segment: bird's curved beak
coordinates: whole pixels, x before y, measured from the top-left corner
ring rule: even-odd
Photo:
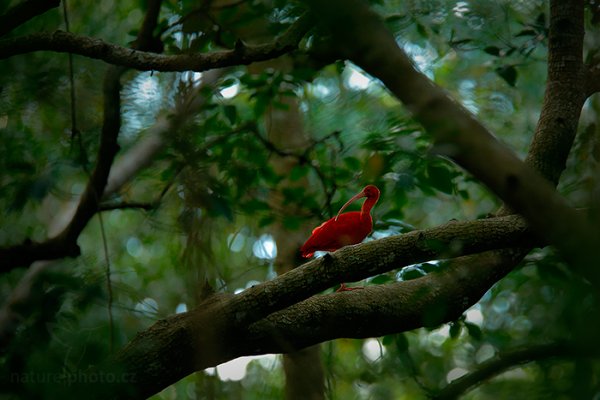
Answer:
[[[357,194],[348,200],[340,209],[337,214],[335,218],[335,220],[336,222],[339,216],[347,206],[348,206],[353,202],[361,198],[366,197],[366,195],[363,190],[361,192]]]

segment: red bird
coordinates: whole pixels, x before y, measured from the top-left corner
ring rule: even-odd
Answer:
[[[380,194],[379,189],[373,185],[368,185],[360,192],[347,201],[340,209],[336,217],[330,219],[314,229],[311,236],[302,246],[300,250],[303,257],[308,258],[312,257],[315,251],[334,251],[347,245],[357,244],[363,241],[366,236],[372,231],[372,218],[370,214],[371,209],[378,201]],[[355,211],[341,214],[344,209],[354,201],[363,197],[367,197],[360,211]],[[350,290],[343,283],[338,291]]]

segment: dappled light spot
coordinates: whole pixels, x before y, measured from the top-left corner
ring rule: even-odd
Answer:
[[[461,80],[458,87],[458,91],[462,100],[463,105],[470,111],[475,114],[477,114],[479,110],[476,101],[476,96],[475,92],[476,86],[476,81],[472,79],[464,79],[466,80]]]
[[[475,359],[477,363],[481,363],[486,361],[494,357],[496,353],[496,351],[495,347],[491,345],[486,343],[486,344],[482,345],[477,351],[475,355]]]
[[[276,244],[273,238],[270,234],[263,234],[257,239],[253,245],[253,253],[257,258],[264,259],[274,259],[277,255],[277,249]]]
[[[246,288],[250,288],[261,283],[260,281],[255,280],[251,280],[246,283]]]
[[[326,85],[317,83],[312,86],[312,91],[314,95],[320,98],[323,98],[328,96],[331,92],[331,91]]]
[[[381,345],[381,343],[376,339],[371,338],[364,341],[362,348],[362,352],[364,357],[370,362],[374,362],[382,358],[386,351],[385,347]]]
[[[463,1],[458,1],[453,9],[454,15],[459,18],[463,18],[469,11],[470,13],[469,5],[467,2]]]
[[[136,304],[134,309],[141,314],[147,316],[154,317],[158,310],[158,303],[153,298],[147,297],[141,301]]]
[[[132,236],[128,238],[126,243],[126,247],[128,254],[135,258],[137,258],[141,256],[144,251],[144,247],[143,245],[137,237],[133,236]]]
[[[150,72],[142,72],[124,86],[123,92],[124,100],[126,100],[123,105],[123,122],[121,136],[129,140],[137,138],[142,130],[152,125],[155,121],[156,114],[164,104],[165,98],[164,87],[157,75]]]
[[[273,367],[277,356],[273,354],[265,354],[267,355],[255,356],[250,356],[240,357],[222,364],[221,364],[214,368],[208,368],[204,371],[209,375],[217,375],[221,381],[241,381],[246,375],[247,367],[250,362],[254,360],[258,360],[262,367],[269,369]]]
[[[370,77],[361,71],[353,67],[348,68],[349,72],[347,79],[347,86],[352,89],[363,90],[367,89],[372,81]]]
[[[188,309],[186,304],[184,303],[179,303],[176,307],[175,312],[178,314],[182,313],[187,312]]]
[[[138,94],[142,101],[147,101],[152,100],[158,96],[159,92],[159,87],[157,78],[148,73],[144,75],[146,76],[141,77],[138,83]]]
[[[240,88],[240,87],[239,83],[236,83],[232,85],[224,88],[220,90],[220,94],[223,98],[228,99],[235,97],[239,92]]]
[[[406,53],[410,56],[418,70],[427,76],[428,78],[433,79],[434,77],[434,72],[433,68],[435,60],[439,57],[436,50],[429,45],[422,46],[411,43],[400,43]]]
[[[239,232],[235,234],[230,234],[227,239],[227,243],[229,248],[232,252],[239,252],[243,249],[246,242],[246,240],[247,236],[243,233]]]
[[[201,81],[202,75],[202,73],[198,72],[190,71],[187,71],[180,73],[181,80],[183,81],[192,83],[195,86],[199,85]]]
[[[497,376],[496,380],[503,380],[507,381],[512,380],[522,380],[531,381],[532,375],[527,371],[527,367],[519,367],[513,368],[508,370]],[[531,370],[528,371],[531,372]]]
[[[444,343],[450,336],[449,332],[450,328],[447,323],[439,328],[434,330],[426,336],[425,343],[426,347],[430,354],[437,356],[443,356],[442,346]]]
[[[466,319],[469,323],[470,322],[479,326],[482,326],[484,318],[482,312],[481,313],[479,304],[477,304],[466,311]]]
[[[468,372],[466,369],[462,368],[455,368],[451,370],[450,370],[446,376],[446,381],[449,383],[467,374]]]

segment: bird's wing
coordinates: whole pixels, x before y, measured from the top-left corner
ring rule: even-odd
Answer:
[[[325,222],[314,229],[311,236],[302,247],[303,250],[310,251],[316,250],[333,251],[349,244],[355,244],[361,242],[369,232],[360,232],[365,230],[358,222],[360,218],[360,212],[351,212],[342,214],[337,219],[333,218]]]

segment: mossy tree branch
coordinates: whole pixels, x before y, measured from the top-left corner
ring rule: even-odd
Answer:
[[[215,295],[194,310],[161,320],[132,340],[114,360],[108,362],[104,368],[111,370],[118,369],[136,378],[137,397],[143,398],[159,391],[191,373],[243,355],[288,352],[297,350],[316,343],[341,337],[363,338],[414,329],[423,326],[432,326],[455,319],[474,303],[499,279],[511,270],[515,250],[485,251],[494,248],[508,248],[534,243],[530,233],[520,216],[508,216],[468,222],[451,222],[443,226],[346,247],[328,256],[311,261],[272,280],[250,288],[237,295]],[[342,281],[357,280],[419,262],[456,256],[437,272],[418,279],[386,285],[369,286],[359,291],[311,296]],[[110,390],[109,396],[121,394],[125,387],[115,384]],[[477,259],[459,256],[474,252],[480,253]]]
[[[282,34],[271,42],[258,45],[247,45],[239,41],[233,50],[214,51],[210,53],[194,54],[166,55],[133,49],[106,42],[100,39],[87,37],[63,31],[56,31],[52,33],[40,32],[8,39],[0,40],[0,60],[22,54],[40,51],[66,52],[104,61],[110,64],[146,71],[152,70],[165,72],[174,71],[193,71],[200,72],[212,69],[240,65],[245,65],[278,57],[297,49],[301,40],[311,26],[310,18],[306,15],[301,17]]]

